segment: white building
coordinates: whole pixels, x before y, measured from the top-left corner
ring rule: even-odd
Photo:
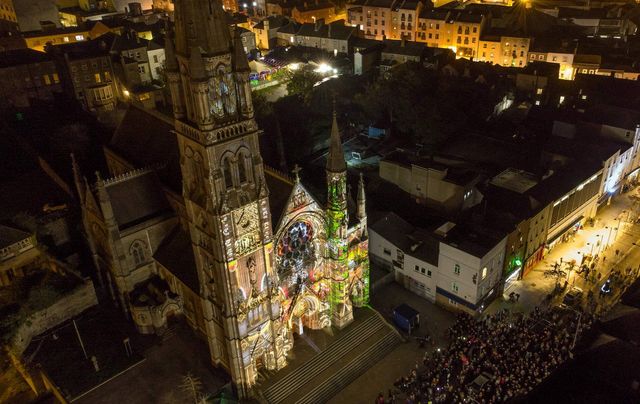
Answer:
[[[410,194],[420,202],[441,211],[448,212],[455,212],[469,208],[477,204],[482,200],[482,196],[475,187],[482,177],[476,172],[462,168],[451,167],[428,159],[410,159],[407,155],[400,153],[395,153],[380,161],[379,170],[381,178],[394,184],[404,191]]]
[[[499,283],[505,254],[506,236],[496,236],[488,234],[478,234],[467,228],[462,229],[449,221],[432,233],[412,226],[394,213],[389,213],[369,228],[369,249],[371,262],[394,271],[396,281],[412,292],[447,308],[465,311],[473,314],[482,310],[497,293],[496,287]]]

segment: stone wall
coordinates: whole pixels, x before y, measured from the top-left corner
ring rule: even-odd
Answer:
[[[15,355],[20,356],[31,342],[32,338],[66,321],[98,303],[94,287],[92,281],[87,279],[84,283],[49,307],[31,315],[21,324],[12,339],[10,347]]]

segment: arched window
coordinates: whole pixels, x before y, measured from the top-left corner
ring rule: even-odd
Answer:
[[[223,173],[224,177],[225,185],[227,189],[232,188],[233,186],[232,172],[231,161],[229,157],[228,157],[223,160]]]
[[[134,264],[137,266],[142,265],[145,261],[145,254],[143,242],[137,241],[131,245],[130,251],[134,261]]]
[[[239,180],[241,184],[247,182],[247,177],[246,160],[244,152],[239,154],[238,163],[238,168]]]

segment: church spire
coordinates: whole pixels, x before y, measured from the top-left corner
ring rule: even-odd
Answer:
[[[189,62],[190,74],[191,78],[197,80],[205,80],[207,77],[204,61],[201,53],[199,48],[195,47],[191,49],[191,54]]]
[[[334,106],[329,151],[327,159],[326,170],[335,173],[346,171],[346,165],[339,131],[337,121],[337,114]]]
[[[72,168],[74,179],[74,181],[78,195],[78,198],[82,206],[84,203],[85,193],[86,191],[80,168],[77,162],[73,153],[71,153],[70,156],[72,164]]]
[[[223,54],[229,52],[232,42],[225,14],[220,0],[175,0],[175,7],[176,35],[176,51],[180,54],[185,56],[195,47],[200,47],[207,56],[213,56]]]
[[[233,45],[234,49],[233,56],[233,64],[235,72],[250,72],[250,69],[247,58],[247,54],[245,53],[240,31],[242,29],[239,27],[235,27],[234,32],[234,41]]]
[[[167,71],[174,72],[178,71],[178,64],[175,52],[173,41],[170,34],[170,32],[167,28],[165,39],[165,58],[166,62],[165,65]]]
[[[366,203],[365,186],[362,172],[360,174],[358,185],[357,202],[357,215],[358,219],[362,220],[362,219],[366,218]]]

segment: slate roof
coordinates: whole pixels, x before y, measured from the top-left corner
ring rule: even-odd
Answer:
[[[253,28],[256,29],[264,30],[264,20],[268,20],[270,30],[279,28],[289,23],[289,19],[283,16],[276,15],[272,15],[262,20],[256,24]]]
[[[544,204],[552,202],[563,196],[591,177],[593,174],[602,170],[602,166],[601,162],[583,162],[581,161],[562,168],[526,192],[528,194]]]
[[[303,2],[299,3],[293,7],[296,9],[300,12],[306,12],[325,9],[329,8],[333,8],[336,7],[332,3],[327,1],[328,2]]]
[[[55,45],[52,47],[55,52],[60,52],[61,54],[65,54],[72,60],[79,60],[110,55],[111,46],[118,36],[110,32],[92,40],[60,45]]]
[[[417,9],[420,2],[416,0],[405,0],[400,2],[396,3],[394,9],[399,10],[411,10],[413,11]]]
[[[182,180],[179,159],[179,151],[176,136],[173,132],[174,127],[172,121],[156,112],[146,110],[130,105],[121,123],[117,129],[108,147],[138,168],[154,166],[158,166],[158,174],[162,181],[174,192],[179,195],[182,193]]]
[[[149,48],[152,42],[146,39],[138,37],[135,33],[128,32],[124,34],[116,37],[112,45],[111,50],[119,53],[125,50],[129,50],[143,48]]]
[[[27,48],[23,49],[19,49],[0,52],[0,68],[4,68],[45,62],[50,60],[49,56],[46,53]]]
[[[344,20],[340,20],[330,23],[332,24],[324,24],[318,27],[319,23],[308,23],[302,24],[297,34],[297,35],[302,36],[334,39],[341,40],[347,40],[352,36],[357,29],[357,27],[349,27],[344,25]]]
[[[27,232],[18,229],[14,227],[7,226],[3,224],[0,224],[0,248],[8,247],[31,236],[31,234]]]
[[[188,234],[178,225],[163,241],[158,248],[154,255],[154,259],[173,274],[196,294],[200,292],[200,287],[195,258],[190,238]]]
[[[159,179],[154,171],[149,171],[121,180],[116,180],[112,182],[106,181],[105,188],[110,200],[114,215],[120,231],[144,222],[153,218],[174,213],[171,208],[162,189]]]
[[[381,54],[405,55],[408,56],[422,57],[425,53],[427,48],[425,43],[409,41],[399,40],[384,40],[384,47]]]
[[[370,226],[372,230],[399,248],[405,253],[435,266],[438,266],[439,242],[428,232],[422,229],[416,228],[394,213],[390,212]]]
[[[269,192],[269,201],[271,213],[272,226],[275,230],[283,214],[287,201],[293,189],[294,184],[291,180],[287,179],[266,167],[265,168],[265,178]]]
[[[450,11],[448,10],[442,10],[431,8],[425,8],[420,14],[419,18],[424,19],[438,20],[442,21],[446,20],[448,15]]]
[[[461,11],[463,12],[458,12],[454,17],[457,22],[470,23],[479,23],[483,20],[483,15],[469,11]]]

